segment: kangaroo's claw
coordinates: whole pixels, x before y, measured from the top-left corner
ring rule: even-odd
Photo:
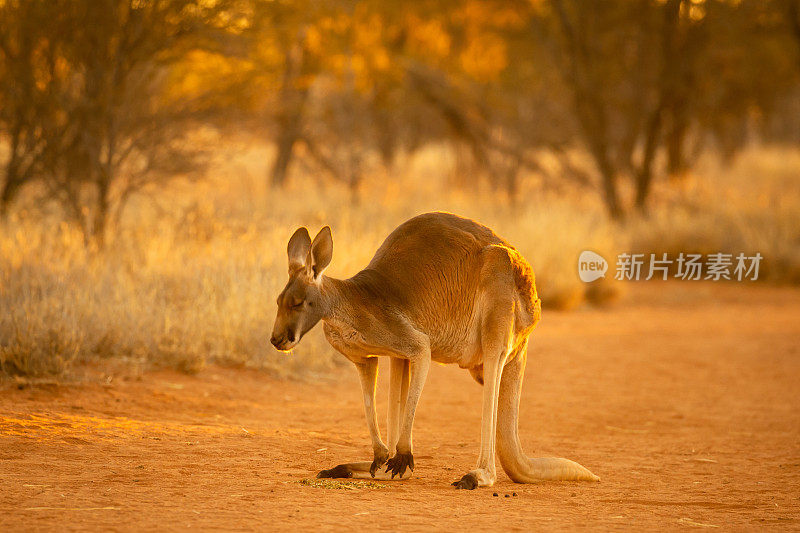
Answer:
[[[369,471],[373,479],[377,471],[387,462],[388,456],[383,456],[381,457],[375,457],[370,467]]]
[[[386,472],[392,471],[392,480],[397,474],[401,479],[408,467],[413,473],[414,465],[413,455],[410,453],[398,453],[386,462]]]

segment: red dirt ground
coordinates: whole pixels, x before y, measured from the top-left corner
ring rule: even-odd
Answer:
[[[718,526],[740,529],[763,525],[800,529],[800,291],[738,284],[642,283],[614,308],[562,313],[547,311],[532,341],[522,402],[521,437],[529,455],[559,455],[576,460],[603,478],[599,483],[512,484],[500,469],[496,487],[457,492],[448,484],[473,467],[479,449],[480,389],[465,370],[435,365],[424,390],[415,427],[416,474],[408,481],[383,482],[387,487],[338,490],[303,485],[299,481],[340,462],[372,458],[355,372],[349,369],[322,383],[280,382],[254,371],[211,368],[194,377],[164,371],[145,374],[141,380],[117,377],[109,384],[18,386],[9,380],[0,385],[0,530],[262,529],[279,530],[320,528],[529,530],[534,529],[685,529]],[[385,414],[386,374],[382,372],[379,409]]]

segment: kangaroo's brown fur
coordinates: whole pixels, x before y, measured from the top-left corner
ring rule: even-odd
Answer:
[[[347,463],[319,473],[324,477],[374,477],[385,463],[392,477],[406,475],[406,468],[413,470],[412,431],[415,411],[431,361],[459,364],[484,386],[480,453],[477,466],[454,484],[458,489],[491,486],[496,480],[495,451],[509,477],[518,482],[546,480],[598,480],[597,476],[575,462],[560,458],[529,458],[524,455],[517,433],[518,408],[529,337],[542,315],[531,266],[513,247],[488,228],[472,220],[441,212],[420,215],[402,224],[389,235],[366,268],[348,280],[338,280],[322,275],[331,259],[333,246],[330,229],[325,226],[312,242],[306,228],[299,228],[288,242],[289,281],[278,299],[278,312],[271,340],[278,349],[289,351],[318,320],[324,321],[324,331],[329,343],[357,366],[361,381],[366,416],[374,449],[373,462]],[[375,406],[377,355],[392,358],[388,416],[388,447],[380,437]]]

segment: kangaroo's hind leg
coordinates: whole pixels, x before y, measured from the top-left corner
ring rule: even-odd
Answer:
[[[527,339],[520,343],[504,368],[499,388],[497,434],[497,450],[501,465],[509,477],[514,481],[520,483],[532,483],[545,480],[576,480],[599,481],[598,477],[581,465],[568,459],[554,457],[544,458],[530,458],[525,455],[518,434],[519,403],[527,356]]]
[[[495,441],[497,417],[498,394],[503,367],[509,355],[512,333],[514,307],[510,299],[505,302],[499,300],[487,309],[487,314],[482,321],[481,331],[483,360],[483,393],[480,452],[476,467],[452,485],[459,489],[473,489],[479,486],[492,486],[496,480],[495,451]]]

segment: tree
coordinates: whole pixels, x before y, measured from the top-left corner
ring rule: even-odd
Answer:
[[[7,142],[8,156],[3,165],[4,173],[0,188],[0,216],[5,216],[10,205],[24,186],[32,181],[40,172],[45,145],[43,134],[47,117],[53,116],[55,103],[51,93],[52,85],[43,91],[38,80],[53,76],[56,65],[53,41],[42,39],[42,30],[49,24],[51,15],[45,2],[34,0],[12,0],[0,5],[0,99],[0,138]]]
[[[600,175],[606,208],[612,218],[621,218],[626,210],[619,197],[619,180],[631,179],[635,192],[634,206],[644,213],[655,176],[677,177],[685,174],[694,151],[687,148],[689,137],[701,143],[713,138],[725,153],[734,153],[745,137],[734,133],[746,131],[755,112],[765,113],[797,84],[796,72],[788,66],[787,55],[774,52],[787,46],[791,26],[781,10],[767,2],[712,0],[645,0],[638,2],[609,1],[587,3],[568,0],[553,0],[540,4],[531,20],[530,58],[547,58],[570,93],[569,114],[575,121],[575,133],[591,155]],[[659,152],[663,152],[665,165],[656,166]]]
[[[185,139],[193,117],[193,110],[182,102],[170,100],[167,90],[168,67],[187,50],[200,45],[211,35],[215,19],[224,5],[190,0],[66,0],[59,2],[34,1],[4,4],[11,20],[21,23],[4,41],[3,69],[21,76],[7,80],[3,87],[4,115],[13,118],[3,121],[13,146],[22,146],[33,154],[26,159],[13,150],[7,168],[4,189],[9,202],[24,181],[36,178],[43,182],[50,198],[57,200],[83,231],[87,240],[103,246],[112,212],[120,213],[130,195],[151,183],[197,170],[200,160]],[[21,168],[20,161],[36,161]]]

